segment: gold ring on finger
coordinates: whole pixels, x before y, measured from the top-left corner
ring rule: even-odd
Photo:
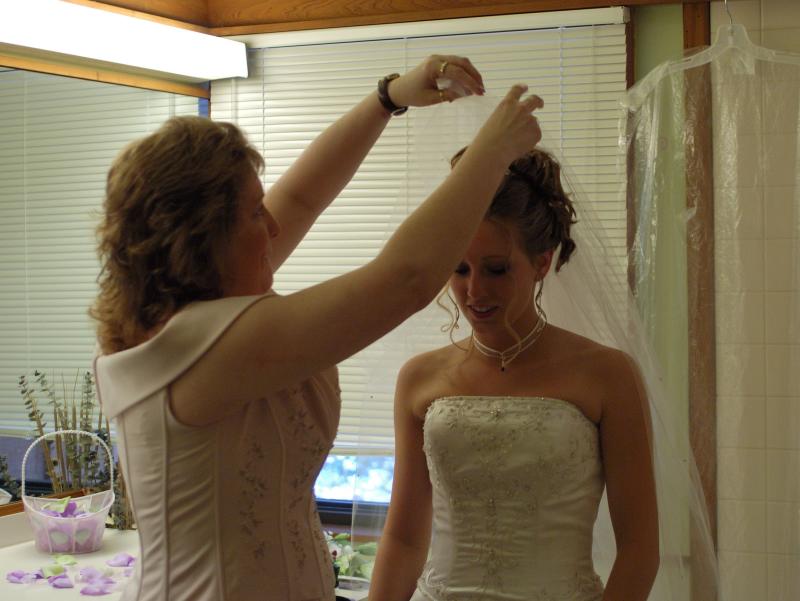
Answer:
[[[438,92],[440,100],[440,102],[445,102],[446,100],[446,98],[443,90],[439,88]]]
[[[448,66],[449,62],[445,60],[441,63],[439,68],[438,71],[440,75],[444,75],[445,70]]]

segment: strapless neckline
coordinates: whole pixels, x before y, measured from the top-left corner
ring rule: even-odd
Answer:
[[[588,418],[582,410],[572,402],[554,397],[544,396],[485,395],[448,395],[436,398],[426,407],[425,420],[426,422],[429,414],[437,402],[464,401],[481,401],[492,402],[503,401],[533,403],[542,403],[554,405],[576,414],[594,429],[598,428],[598,424]]]

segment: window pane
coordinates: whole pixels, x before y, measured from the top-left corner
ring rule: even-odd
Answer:
[[[371,455],[356,456],[352,455],[330,455],[326,460],[325,464],[315,484],[315,494],[318,499],[349,501],[362,501],[380,503],[388,503],[390,499],[394,464],[394,457],[389,456]]]

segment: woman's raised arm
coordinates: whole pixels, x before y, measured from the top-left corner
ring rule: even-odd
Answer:
[[[378,99],[377,92],[373,91],[354,107],[325,130],[309,145],[287,171],[270,187],[265,196],[265,204],[280,226],[281,234],[274,242],[273,266],[276,270],[293,251],[322,211],[334,200],[351,179],[383,131],[391,116]],[[415,68],[387,84],[389,97],[396,105],[418,107],[454,99],[453,92],[448,91],[440,95],[437,88],[437,79],[444,76],[458,83],[461,88],[472,94],[483,94],[483,86],[480,74],[465,57],[434,55],[426,59]],[[323,103],[325,90],[321,90],[319,103]]]
[[[536,95],[520,100],[527,86],[515,85],[480,129],[473,143],[447,178],[399,227],[377,257],[359,269],[288,296],[266,296],[241,315],[209,352],[172,386],[172,407],[179,419],[188,424],[200,425],[212,423],[240,409],[244,404],[297,383],[345,359],[374,342],[431,301],[451,273],[475,233],[509,163],[536,145],[542,136],[532,111],[543,104]]]

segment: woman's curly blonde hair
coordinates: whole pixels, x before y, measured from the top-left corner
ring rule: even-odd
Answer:
[[[262,172],[264,164],[262,157],[235,125],[198,117],[172,117],[154,133],[127,146],[117,157],[108,173],[102,219],[97,231],[101,271],[98,277],[99,293],[89,313],[98,323],[98,340],[103,353],[110,354],[144,342],[154,327],[162,325],[175,313],[191,302],[219,298],[223,295],[222,262],[235,221],[237,205],[248,171]]]

